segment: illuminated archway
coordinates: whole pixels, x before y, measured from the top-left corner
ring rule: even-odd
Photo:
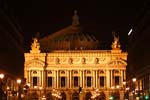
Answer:
[[[72,94],[72,100],[79,100],[79,93],[76,92]]]
[[[31,95],[31,99],[34,100],[38,100],[39,96],[37,92],[33,92]]]
[[[47,100],[54,100],[50,91],[49,94],[48,92],[46,96]]]
[[[92,100],[91,97],[92,96],[91,92],[87,92],[85,96],[85,100]]]
[[[66,100],[66,93],[64,92],[62,92],[61,95],[62,99],[61,97],[61,100]]]
[[[98,100],[106,100],[105,94],[102,90],[102,92],[100,92],[100,94],[98,98]]]

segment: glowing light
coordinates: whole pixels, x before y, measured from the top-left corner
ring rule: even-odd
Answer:
[[[130,29],[129,33],[128,31],[128,36],[131,35],[131,34],[133,30],[134,29]]]
[[[52,94],[52,96],[56,96],[54,97],[61,99],[62,97],[60,92],[55,89],[53,89]]]
[[[136,82],[136,78],[133,78],[132,81],[135,82]]]
[[[4,74],[0,74],[0,78],[3,79],[4,78]]]
[[[17,83],[20,84],[21,83],[21,79],[17,79]]]

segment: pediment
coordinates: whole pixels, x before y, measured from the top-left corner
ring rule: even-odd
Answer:
[[[43,68],[45,66],[45,62],[40,60],[35,59],[33,60],[27,61],[26,63],[26,67],[34,69],[41,68]]]
[[[113,66],[114,65],[122,65],[126,66],[127,64],[127,62],[123,60],[112,60],[114,61],[110,61],[109,64],[109,65]]]

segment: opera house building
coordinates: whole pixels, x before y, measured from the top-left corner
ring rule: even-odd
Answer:
[[[28,91],[28,96],[32,100],[38,98],[46,98],[42,100],[102,100],[107,100],[111,99],[118,100],[124,100],[124,91],[125,91],[123,82],[126,80],[127,53],[122,51],[118,36],[114,34],[114,39],[110,45],[111,49],[107,50],[100,49],[100,43],[93,34],[84,33],[81,26],[80,27],[79,18],[76,12],[75,12],[72,23],[71,25],[63,29],[52,34],[46,36],[42,38],[37,37],[33,38],[33,42],[31,44],[31,50],[24,54],[25,59],[24,66],[24,76],[26,79],[26,84],[30,84]]]

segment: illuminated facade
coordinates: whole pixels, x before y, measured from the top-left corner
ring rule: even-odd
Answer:
[[[102,50],[98,49],[99,41],[94,38],[96,37],[87,34],[83,34],[82,30],[79,26],[79,21],[76,12],[74,13],[72,25],[53,34],[38,40],[38,39],[34,37],[30,52],[25,54],[24,75],[26,79],[26,83],[30,83],[31,85],[28,93],[32,97],[36,98],[45,95],[48,100],[52,100],[55,96],[52,96],[54,89],[58,91],[63,100],[90,100],[92,96],[96,96],[96,92],[101,95],[97,96],[98,100],[107,100],[114,93],[120,96],[120,100],[123,100],[124,91],[123,88],[123,81],[126,80],[126,67],[127,53],[122,51],[120,48],[119,39],[118,37],[114,35],[114,40],[112,44],[112,50]]]

